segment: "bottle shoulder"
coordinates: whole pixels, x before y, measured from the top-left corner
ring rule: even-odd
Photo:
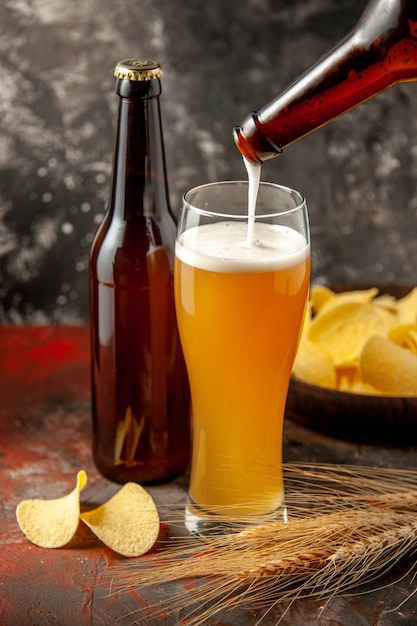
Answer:
[[[108,212],[99,226],[93,241],[92,248],[101,247],[104,241],[108,245],[120,245],[132,237],[138,237],[140,243],[142,238],[146,241],[149,237],[151,241],[155,237],[162,240],[158,243],[171,244],[175,238],[176,230],[176,225],[173,217],[169,211],[158,213],[151,215],[134,215],[127,218],[123,218],[112,212]]]
[[[161,220],[141,216],[135,219],[123,220],[115,218],[105,219],[99,228],[91,248],[90,259],[90,275],[99,281],[111,284],[120,281],[122,275],[126,280],[146,282],[149,269],[149,256],[156,249],[165,249],[170,266],[172,267],[175,233],[175,226],[171,220]]]

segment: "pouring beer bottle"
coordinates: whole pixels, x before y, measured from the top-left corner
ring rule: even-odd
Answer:
[[[278,155],[285,147],[388,88],[399,83],[417,80],[417,2],[413,0],[371,0],[355,28],[326,54],[309,70],[297,79],[273,100],[258,111],[248,116],[234,131],[234,139],[241,153],[248,161],[259,164]]]
[[[175,318],[172,267],[175,237],[175,225],[169,203],[159,97],[161,93],[161,66],[153,61],[127,60],[118,63],[115,70],[117,92],[119,99],[111,194],[108,209],[95,237],[90,254],[90,298],[91,320],[93,453],[95,464],[103,476],[120,483],[130,481],[148,484],[169,480],[183,472],[188,466],[190,445],[189,388]]]

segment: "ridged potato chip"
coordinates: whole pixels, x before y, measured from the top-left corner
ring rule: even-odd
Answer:
[[[317,314],[327,302],[333,298],[335,294],[332,290],[325,286],[320,284],[317,284],[312,287],[310,291],[310,300],[311,306],[313,311]]]
[[[160,526],[159,514],[152,498],[141,486],[135,483],[126,483],[109,501],[95,509],[81,514],[80,518],[105,545],[122,555],[129,557],[139,556],[149,551],[154,545],[158,537]]]
[[[338,368],[336,371],[337,382],[336,383],[336,387],[339,391],[343,391],[351,393],[374,394],[379,394],[378,390],[368,383],[366,383],[362,380],[358,366],[347,368]]]
[[[372,288],[364,290],[355,290],[351,291],[335,292],[328,288],[321,285],[317,285],[311,289],[311,298],[313,309],[316,313],[322,314],[345,303],[360,303],[365,304],[371,302],[374,297],[378,294],[378,288]]]
[[[415,354],[417,354],[417,324],[407,324],[407,325],[395,327],[390,332],[388,338],[392,341],[400,346],[409,350]]]
[[[379,306],[388,310],[395,314],[396,311],[397,301],[395,297],[389,294],[383,294],[374,298],[373,303],[374,305]]]
[[[402,352],[398,353],[399,358],[391,363],[391,367],[399,367],[399,371],[393,370],[392,379],[384,378],[387,382],[387,388],[383,388],[379,371],[371,372],[372,368],[378,368],[382,365],[379,356],[370,362],[365,360],[367,371],[366,378],[362,378],[362,371],[359,366],[363,350],[371,336],[378,336],[417,356],[417,287],[412,288],[406,295],[399,299],[389,294],[378,295],[378,289],[374,288],[350,291],[336,292],[322,285],[316,285],[311,288],[307,319],[303,328],[300,344],[293,371],[295,377],[310,383],[347,392],[369,394],[392,394],[399,395],[407,389],[407,394],[417,395],[417,390],[408,384],[404,387],[400,382],[396,387],[394,381],[400,377],[408,380],[408,375],[401,370]]]
[[[397,301],[396,307],[397,321],[398,325],[402,325],[415,324],[417,321],[417,287],[414,287],[409,293],[402,298]]]
[[[316,317],[311,325],[308,337],[311,341],[321,344],[330,354],[336,367],[344,367],[358,364],[360,353],[364,344],[371,334],[379,334],[387,336],[395,321],[394,316],[386,310],[374,307],[370,304],[352,301],[347,301],[329,309]]]
[[[76,533],[79,524],[80,504],[79,494],[87,483],[86,471],[80,470],[77,475],[76,487],[67,495],[59,498],[47,500],[41,499],[24,500],[17,505],[16,515],[19,527],[29,540],[36,545],[47,548],[59,548],[69,543]]]
[[[327,351],[320,345],[311,341],[307,338],[301,340],[294,365],[293,370],[295,376],[309,383],[331,388],[334,388],[336,384],[336,371],[331,357]]]
[[[381,392],[388,395],[405,396],[417,396],[417,356],[411,352],[399,346],[388,339],[380,336],[375,335],[369,338],[362,351],[360,358],[360,367],[361,377],[363,381],[372,385]]]

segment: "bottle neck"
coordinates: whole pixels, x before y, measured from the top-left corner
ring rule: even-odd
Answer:
[[[285,147],[395,84],[417,79],[417,3],[413,0],[371,0],[356,28],[302,76],[293,83],[276,98],[257,112],[251,115],[234,131],[235,141],[240,151],[249,161],[261,163],[279,154]]]
[[[113,169],[111,205],[114,214],[123,219],[134,219],[138,217],[156,217],[163,211],[170,211],[159,98],[160,90],[160,80],[134,83],[124,80],[118,82],[117,91],[120,97],[118,112]]]

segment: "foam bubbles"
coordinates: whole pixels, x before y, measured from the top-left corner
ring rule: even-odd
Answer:
[[[230,272],[255,272],[268,271],[288,267],[303,261],[309,252],[309,247],[303,235],[292,229],[287,227],[256,222],[254,226],[253,245],[247,245],[247,224],[243,222],[236,222],[223,221],[212,224],[191,228],[183,233],[176,245],[176,255],[183,262],[196,267],[213,271]]]

